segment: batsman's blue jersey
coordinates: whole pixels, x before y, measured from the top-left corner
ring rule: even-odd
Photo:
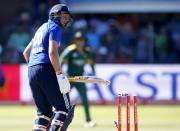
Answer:
[[[32,45],[32,47],[30,55],[29,62],[28,66],[31,66],[46,63],[50,63],[50,61],[48,53],[49,44],[49,40],[53,40],[57,42],[59,47],[60,45],[61,36],[62,32],[62,28],[54,21],[50,20],[48,20],[48,22],[43,24],[36,32],[32,40],[31,39]]]

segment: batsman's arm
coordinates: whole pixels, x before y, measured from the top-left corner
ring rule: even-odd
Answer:
[[[67,48],[65,48],[63,52],[61,54],[59,58],[60,64],[61,65],[63,74],[66,74],[64,75],[68,76],[68,67],[70,55],[70,51],[68,46]]]
[[[68,78],[62,74],[59,62],[58,46],[58,43],[57,42],[53,40],[49,40],[49,57],[52,65],[56,73],[57,79],[59,86],[59,88],[62,94],[65,94],[69,92],[70,90],[70,84]]]
[[[23,55],[27,63],[29,60],[30,54],[32,46],[32,40],[27,46],[23,52]]]
[[[52,40],[50,40],[49,43],[49,56],[51,63],[52,64],[55,71],[57,75],[62,72],[61,71],[61,70],[59,62],[58,46],[58,43],[56,41]]]

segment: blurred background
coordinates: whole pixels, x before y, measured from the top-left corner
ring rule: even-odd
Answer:
[[[180,60],[179,51],[180,53],[180,26],[179,22],[180,18],[179,0],[103,0],[76,0],[72,1],[64,1],[70,8],[74,16],[74,22],[70,29],[64,33],[64,37],[62,41],[62,49],[68,45],[74,33],[78,30],[83,30],[85,33],[88,40],[88,44],[92,49],[97,63],[138,63],[154,64],[161,63],[171,64],[178,63]],[[22,57],[22,52],[24,48],[31,39],[38,27],[43,23],[47,21],[49,8],[53,5],[59,2],[59,0],[29,0],[31,1],[20,0],[10,1],[6,0],[6,1],[1,2],[0,8],[1,12],[0,16],[1,18],[0,26],[1,30],[0,34],[1,38],[0,41],[1,63],[14,64],[24,63],[24,59]]]
[[[127,93],[131,96],[137,95],[139,99],[140,109],[140,130],[146,131],[151,130],[163,131],[167,130],[175,131],[180,129],[179,125],[180,121],[180,64],[180,0],[27,0],[6,0],[0,2],[0,93],[0,117],[0,130],[9,131],[17,127],[18,131],[30,130],[33,122],[33,107],[18,105],[32,105],[33,101],[29,87],[27,75],[27,66],[22,55],[24,49],[30,41],[40,25],[47,21],[49,9],[55,4],[60,3],[64,3],[68,5],[74,17],[74,21],[70,28],[63,32],[60,53],[71,43],[74,33],[78,31],[84,32],[87,40],[87,44],[91,49],[95,63],[96,75],[102,78],[110,80],[112,84],[107,88],[94,84],[87,85],[88,89],[88,97],[91,104],[97,106],[92,106],[92,115],[95,121],[99,122],[99,127],[93,129],[98,131],[113,130],[117,130],[113,126],[113,120],[117,118],[116,109],[116,98],[118,93]],[[20,123],[13,124],[9,125],[7,115],[12,105],[12,116],[20,110],[25,111],[24,115],[13,116],[13,120],[25,120],[23,128]],[[98,115],[97,112],[102,113],[104,106],[113,111],[107,122],[103,120],[107,117],[102,115]],[[71,131],[81,131],[81,118],[78,122],[72,123]],[[74,103],[79,103],[79,97],[75,89],[71,93],[71,98]],[[86,75],[91,74],[87,68]],[[78,107],[78,111],[83,115],[80,111],[82,107]],[[161,115],[154,120],[154,116]],[[26,116],[30,111],[32,115]],[[169,110],[173,111],[168,114]],[[162,109],[166,109],[163,113]],[[96,112],[94,116],[93,111]]]

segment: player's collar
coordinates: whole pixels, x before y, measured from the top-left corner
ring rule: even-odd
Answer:
[[[58,26],[62,26],[61,25],[59,22],[59,21],[51,19],[49,19],[48,22],[52,22],[58,25]]]

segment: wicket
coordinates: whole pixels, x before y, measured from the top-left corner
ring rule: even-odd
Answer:
[[[129,95],[127,94],[119,94],[117,99],[118,109],[118,122],[115,122],[116,126],[118,130],[119,131],[121,131],[122,127],[122,119],[121,121],[122,113],[122,98],[125,97],[126,99],[126,131],[130,131],[130,111],[131,99]],[[133,100],[134,116],[134,131],[138,131],[138,122],[137,113],[137,109],[138,101],[137,96],[133,96]]]

